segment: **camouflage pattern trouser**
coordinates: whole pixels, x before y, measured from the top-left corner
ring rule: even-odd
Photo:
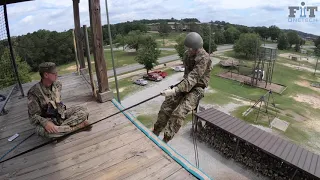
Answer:
[[[86,108],[79,106],[72,106],[65,111],[65,116],[67,118],[63,120],[59,120],[63,122],[59,125],[67,125],[71,127],[75,126],[79,124],[88,119],[89,114],[86,110]],[[67,133],[48,133],[45,129],[45,128],[40,125],[37,125],[35,131],[39,136],[42,136],[50,138],[58,137],[62,136]]]
[[[181,93],[176,94],[176,96],[170,97],[166,97],[166,98],[162,105],[158,114],[158,118],[157,121],[154,126],[154,130],[153,130],[155,134],[159,134],[165,127],[164,133],[164,137],[168,140],[171,140],[173,137],[178,131],[183,124],[184,121],[188,113],[195,109],[198,106],[200,99],[204,97],[204,89],[203,89],[199,87],[193,89],[188,93],[185,94]]]

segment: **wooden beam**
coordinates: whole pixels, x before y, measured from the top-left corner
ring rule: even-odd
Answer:
[[[104,102],[112,99],[114,94],[110,91],[108,81],[107,68],[104,55],[103,42],[103,38],[101,20],[100,4],[100,0],[88,0],[89,2],[89,8],[91,28],[93,44],[93,50],[95,65],[99,89],[99,93],[97,93],[99,101]]]
[[[80,69],[81,69],[85,68],[84,53],[83,46],[83,36],[81,32],[80,25],[79,5],[79,1],[81,0],[73,0],[73,7],[74,17],[75,31],[75,35],[77,48],[79,64],[80,64]]]

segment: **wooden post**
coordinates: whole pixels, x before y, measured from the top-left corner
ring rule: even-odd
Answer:
[[[74,30],[72,31],[73,37],[73,41],[75,53],[76,67],[77,73],[79,73],[79,67],[78,54],[76,42],[75,37]]]
[[[81,34],[80,25],[79,7],[79,1],[81,0],[73,0],[73,8],[74,16],[75,32],[75,36],[77,48],[79,64],[80,64],[80,69],[81,69],[85,68],[84,53],[83,48],[83,39]]]
[[[95,83],[93,77],[92,69],[91,65],[90,54],[90,49],[88,37],[87,29],[86,25],[83,25],[84,34],[85,38],[85,43],[87,60],[89,73],[91,84],[92,90],[94,97],[97,97]]]
[[[107,72],[107,68],[104,55],[103,43],[103,39],[101,22],[100,1],[101,0],[89,0],[90,14],[91,25],[93,44],[95,65],[97,78],[99,87],[99,92],[97,93],[99,102],[104,102],[112,99],[113,98],[113,94],[110,90],[109,88]]]

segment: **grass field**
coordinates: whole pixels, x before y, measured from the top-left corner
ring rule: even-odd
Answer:
[[[137,63],[135,60],[136,52],[130,52],[118,51],[114,51],[114,55],[115,67],[120,67],[128,65]],[[76,63],[75,61],[70,63],[58,66],[58,74],[61,75],[74,72],[76,71]],[[107,68],[108,70],[112,69],[112,63],[111,54],[110,50],[105,50],[104,52],[106,63],[107,61]],[[176,54],[176,51],[163,51],[162,49],[160,56],[161,57],[167,56],[171,55]],[[39,73],[35,72],[31,72],[33,73],[30,73],[32,80],[39,80],[40,78]],[[90,58],[92,63],[93,61],[94,63],[94,58],[92,54]],[[94,73],[95,71],[95,67],[93,63],[92,66]],[[87,61],[86,59],[85,57],[85,61]]]
[[[147,34],[153,36],[156,40],[159,47],[168,48],[174,48],[174,46],[176,43],[175,41],[177,37],[181,34],[185,34],[187,33],[183,33],[171,32],[173,33],[169,33],[169,35],[163,38],[164,37],[161,37],[159,33],[149,33]],[[164,44],[163,42],[164,40]]]
[[[291,124],[283,135],[297,142],[305,145],[307,144],[313,148],[317,148],[319,147],[309,142],[320,135],[320,131],[310,126],[310,123],[319,121],[320,114],[320,110],[310,104],[296,101],[293,97],[300,95],[310,96],[315,98],[320,97],[320,91],[314,90],[307,86],[298,85],[297,83],[303,81],[308,83],[320,81],[319,75],[314,77],[313,73],[305,71],[301,71],[282,65],[285,63],[296,65],[298,62],[283,58],[278,57],[275,67],[272,81],[287,86],[287,88],[282,95],[273,94],[276,106],[277,109],[273,109],[269,110],[269,115],[273,118],[277,115],[280,119],[285,120]],[[205,103],[212,104],[226,105],[235,101],[232,97],[242,98],[252,102],[257,100],[268,91],[248,86],[242,86],[237,82],[220,78],[214,75],[227,70],[215,65],[213,70],[210,82],[210,86],[216,93],[209,93],[205,96],[204,101]],[[241,114],[250,107],[247,105],[243,105],[232,112],[233,115],[248,122],[268,127],[269,126],[268,115],[260,113],[258,122],[255,122],[257,115],[257,111],[251,112],[245,119]],[[223,54],[224,56],[235,57],[235,55],[232,51],[228,51]],[[306,62],[305,66],[312,66]],[[279,51],[283,53],[287,51]]]

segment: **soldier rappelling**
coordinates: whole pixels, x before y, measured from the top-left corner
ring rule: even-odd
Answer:
[[[204,96],[204,90],[208,85],[210,79],[210,75],[212,68],[212,62],[209,55],[203,48],[203,39],[197,32],[192,32],[187,35],[185,39],[184,44],[188,49],[184,54],[183,62],[185,66],[185,70],[183,80],[177,85],[175,87],[164,90],[161,94],[165,96],[165,100],[162,105],[158,114],[158,119],[154,126],[153,133],[159,137],[160,132],[164,129],[164,136],[163,141],[166,142],[170,141],[179,130],[183,123],[188,113],[189,113],[198,107],[199,102]]]

